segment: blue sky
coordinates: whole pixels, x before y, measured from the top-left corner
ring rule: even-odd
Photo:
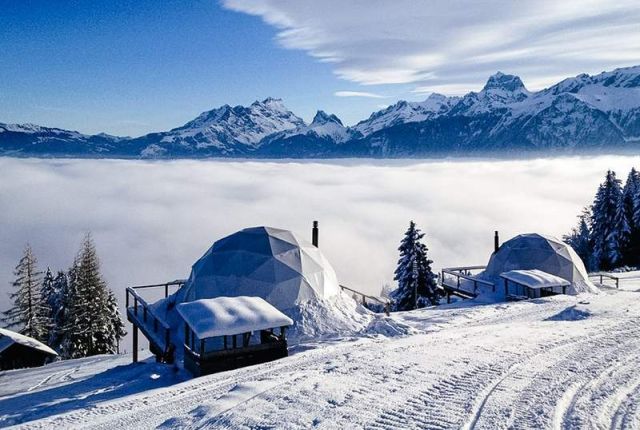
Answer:
[[[422,100],[433,90],[453,95],[480,89],[488,76],[498,70],[520,74],[529,88],[538,89],[564,77],[583,72],[591,73],[632,64],[640,59],[639,8],[634,2],[577,1],[556,2],[537,0],[511,7],[493,0],[475,1],[346,1],[276,0],[58,1],[0,0],[2,9],[0,16],[0,122],[28,122],[94,133],[103,131],[120,135],[136,135],[180,126],[201,112],[225,104],[246,104],[269,96],[280,97],[296,113],[309,121],[318,108],[335,113],[348,125],[399,99]]]

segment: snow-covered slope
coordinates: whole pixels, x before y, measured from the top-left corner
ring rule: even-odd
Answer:
[[[304,124],[293,129],[271,135],[262,140],[260,145],[252,155],[258,157],[292,157],[297,158],[330,156],[336,152],[336,146],[361,135],[353,129],[345,127],[337,116],[318,110],[310,125]]]
[[[269,363],[181,382],[182,373],[152,362],[125,366],[126,357],[114,358],[110,367],[104,357],[52,364],[39,369],[13,371],[0,374],[0,426],[21,423],[27,428],[250,428],[356,428],[389,429],[395,428],[482,429],[511,428],[637,428],[640,424],[640,293],[612,289],[596,296],[560,296],[524,302],[483,305],[470,302],[380,317],[413,327],[413,334],[398,336],[368,334],[329,342],[312,342],[296,347],[290,357]]]
[[[584,74],[565,80],[549,88],[536,92],[528,91],[519,77],[499,72],[490,77],[482,90],[457,98],[433,93],[423,102],[401,101],[378,112],[352,127],[345,127],[336,116],[319,111],[311,124],[307,124],[285,107],[281,100],[270,98],[244,106],[224,106],[204,113],[181,127],[165,132],[153,133],[134,139],[103,135],[87,136],[74,132],[28,125],[0,125],[0,154],[48,156],[73,156],[167,158],[190,157],[284,157],[301,158],[324,157],[417,157],[439,155],[520,154],[530,152],[541,154],[586,152],[637,151],[640,147],[640,65],[591,76]]]
[[[32,124],[6,124],[0,123],[0,155],[28,155],[51,156],[83,156],[101,157],[120,152],[118,150],[122,142],[128,139],[104,134],[100,134],[91,136],[82,134],[76,131],[72,131],[55,128],[44,127]]]

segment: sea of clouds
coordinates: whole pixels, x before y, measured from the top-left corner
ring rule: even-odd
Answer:
[[[124,288],[134,284],[163,282],[188,276],[191,265],[218,239],[245,227],[265,225],[289,229],[310,238],[312,220],[320,221],[320,247],[334,266],[341,283],[369,293],[378,293],[385,282],[391,282],[398,255],[397,247],[410,219],[423,229],[436,270],[445,266],[486,264],[493,247],[493,231],[498,229],[503,240],[524,232],[537,232],[560,236],[572,228],[582,207],[589,204],[607,169],[615,169],[623,180],[631,166],[640,167],[640,157],[605,156],[509,161],[481,160],[394,161],[349,160],[312,162],[66,160],[0,158],[0,310],[9,307],[8,292],[14,269],[27,242],[33,247],[41,268],[66,269],[73,259],[87,230],[93,233],[106,279],[124,303]]]

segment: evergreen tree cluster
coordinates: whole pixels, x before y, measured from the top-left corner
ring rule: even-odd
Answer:
[[[425,235],[417,228],[415,223],[411,221],[409,227],[404,236],[399,247],[400,255],[394,278],[398,283],[398,287],[389,294],[393,302],[393,306],[395,311],[409,310],[438,304],[440,296],[437,287],[437,276],[432,272],[431,265],[432,261],[427,258],[428,249],[422,241]]]
[[[624,187],[614,171],[608,170],[604,182],[599,185],[593,204],[589,207],[585,208],[579,216],[578,224],[564,239],[579,255],[589,270],[612,270],[623,266],[640,267],[640,173],[633,167],[628,175]]]
[[[30,246],[26,246],[24,253],[14,271],[15,281],[11,283],[14,289],[10,295],[13,307],[3,313],[2,322],[9,328],[13,328],[22,334],[32,337],[50,346],[64,358],[77,358],[106,353],[116,353],[119,340],[126,334],[115,296],[101,276],[99,261],[91,235],[87,233],[79,252],[68,271],[58,271],[55,276],[48,267],[44,275],[37,269],[37,260]]]

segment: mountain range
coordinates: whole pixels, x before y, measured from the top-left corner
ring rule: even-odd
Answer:
[[[482,90],[459,97],[449,97],[434,93],[422,102],[399,101],[351,127],[347,127],[334,115],[319,110],[311,123],[307,124],[287,108],[280,99],[270,98],[244,106],[224,106],[203,113],[193,120],[180,127],[135,138],[111,136],[106,134],[86,135],[78,132],[29,124],[0,124],[0,155],[17,156],[109,158],[195,158],[216,157],[261,158],[419,157],[458,155],[549,153],[557,154],[594,152],[637,151],[640,147],[640,65],[591,76],[584,73],[537,92],[528,91],[519,77],[499,72],[490,77]]]

